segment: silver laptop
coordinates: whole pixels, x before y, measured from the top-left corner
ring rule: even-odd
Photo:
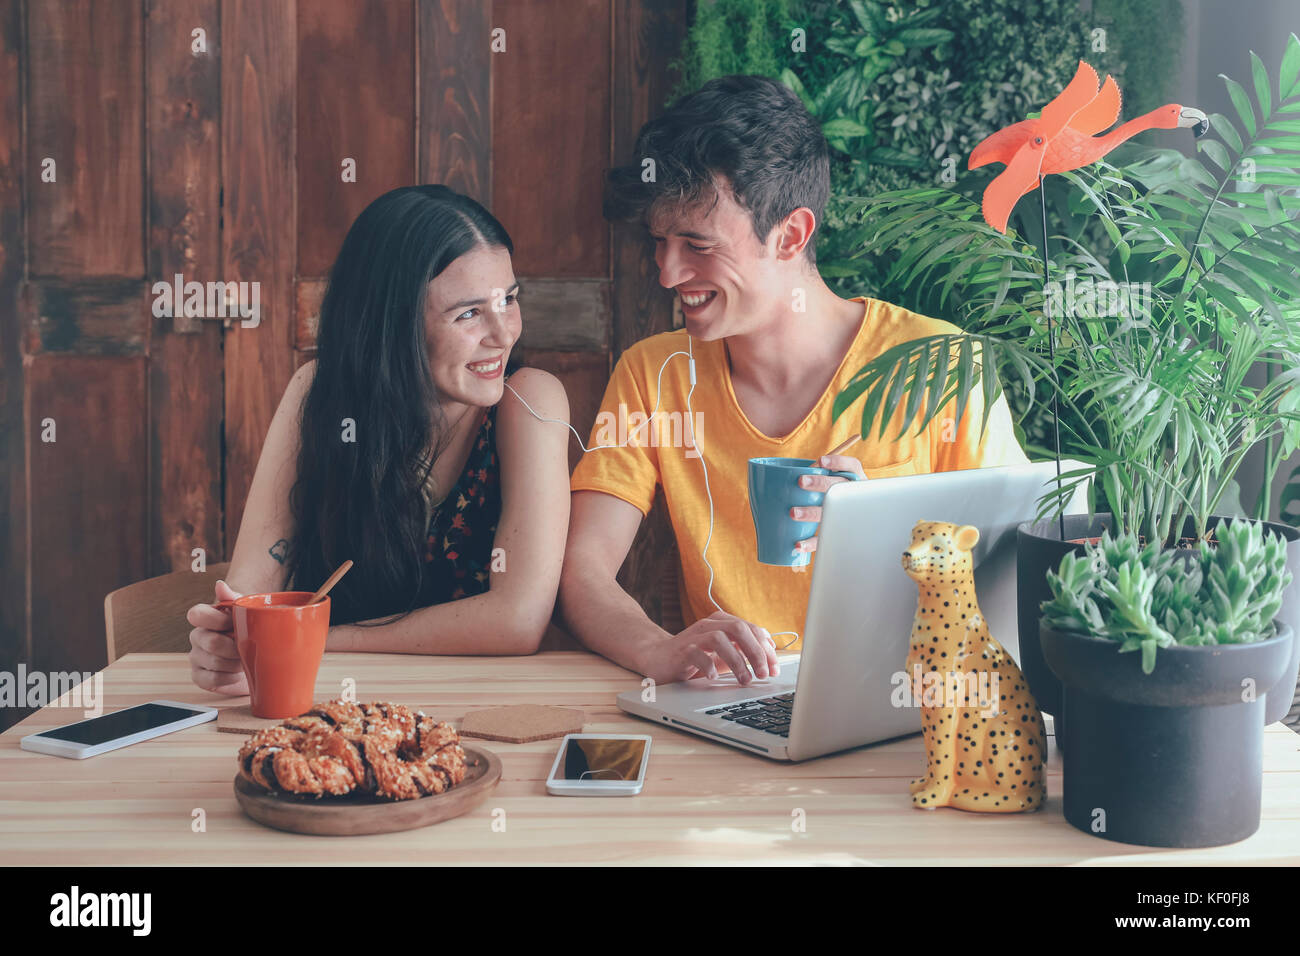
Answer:
[[[973,555],[978,602],[995,638],[1019,660],[1016,591],[1016,527],[1036,517],[1038,498],[1055,486],[1056,464],[1047,463],[956,471],[835,484],[826,494],[800,656],[782,659],[780,676],[740,686],[730,673],[713,680],[698,679],[620,694],[617,703],[626,712],[774,759],[797,761],[921,731],[921,714],[918,706],[899,706],[918,594],[917,583],[902,570],[901,555],[910,545],[914,523],[923,520],[975,525],[981,533]],[[1087,513],[1087,482],[1079,485],[1065,513]],[[1061,464],[1062,473],[1084,466],[1068,459]]]

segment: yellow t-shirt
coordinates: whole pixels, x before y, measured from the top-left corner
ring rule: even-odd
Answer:
[[[619,359],[605,393],[586,453],[571,476],[571,488],[612,494],[647,514],[661,485],[682,561],[681,603],[687,625],[715,611],[707,593],[710,574],[701,555],[709,530],[709,503],[699,454],[705,460],[714,504],[714,525],[707,556],[714,570],[712,597],[724,610],[771,631],[799,633],[776,638],[778,647],[794,651],[800,647],[812,570],[760,564],[748,497],[748,458],[755,457],[818,458],[859,432],[865,393],[833,421],[832,402],[858,370],[891,346],[927,335],[962,333],[956,326],[878,300],[860,297],[865,306],[862,325],[824,394],[802,422],[782,438],[764,435],[747,419],[734,394],[723,340],[693,343],[698,382],[690,405],[698,449],[690,447],[686,400],[690,385],[687,358],[678,355],[662,369],[660,409],[652,424],[645,424],[656,406],[656,383],[667,356],[689,346],[685,330],[657,334],[632,345]],[[985,433],[979,436],[983,407],[982,385],[969,394],[962,420],[954,430],[955,398],[919,435],[915,434],[924,405],[905,436],[895,442],[904,409],[901,405],[884,437],[860,440],[845,453],[859,459],[868,478],[1029,463],[1015,436],[1005,393],[994,404]],[[627,447],[595,448],[625,443]]]

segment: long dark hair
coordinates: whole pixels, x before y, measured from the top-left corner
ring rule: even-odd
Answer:
[[[404,616],[416,607],[424,573],[425,515],[421,489],[448,436],[447,425],[429,367],[424,318],[428,284],[459,257],[479,246],[500,246],[513,253],[513,245],[503,226],[480,204],[439,184],[398,187],[374,200],[351,225],[332,268],[320,313],[315,375],[303,407],[297,477],[289,498],[294,530],[286,561],[290,589],[315,590],[337,566],[350,557],[355,564],[331,592],[331,623],[350,623],[392,615]],[[346,419],[353,423],[353,440],[345,440]]]

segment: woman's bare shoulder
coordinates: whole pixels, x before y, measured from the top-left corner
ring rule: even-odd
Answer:
[[[516,410],[528,415],[527,411],[511,394],[511,390],[543,418],[561,418],[568,422],[569,408],[566,391],[561,381],[551,373],[539,368],[525,367],[517,370],[507,382],[508,388],[502,397],[502,404],[511,415]]]

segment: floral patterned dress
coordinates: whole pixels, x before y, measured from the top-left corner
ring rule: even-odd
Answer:
[[[430,606],[482,593],[488,590],[494,539],[501,513],[500,472],[495,436],[497,406],[492,406],[487,413],[460,477],[441,502],[433,508],[427,531],[420,606]],[[515,369],[507,367],[507,377]]]

